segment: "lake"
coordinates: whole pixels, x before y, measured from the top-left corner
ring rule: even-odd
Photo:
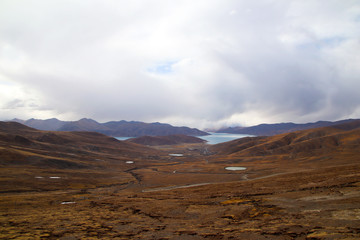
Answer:
[[[135,137],[113,137],[116,138],[118,140],[124,141],[125,140],[130,139]]]
[[[216,133],[208,132],[212,135],[202,136],[198,137],[202,139],[209,141],[206,143],[211,144],[216,144],[225,142],[240,138],[249,137],[253,137],[253,135],[241,134],[234,134],[220,133]]]
[[[208,144],[216,144],[225,142],[240,138],[247,137],[253,137],[253,135],[241,134],[233,134],[221,133],[217,133],[209,132],[210,135],[204,136],[199,136],[197,137],[206,140]],[[115,137],[116,139],[121,140],[126,140],[134,137]]]

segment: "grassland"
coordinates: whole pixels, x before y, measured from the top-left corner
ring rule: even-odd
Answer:
[[[303,131],[269,137],[247,138],[220,145],[192,144],[170,146],[148,147],[117,141],[100,134],[88,133],[72,133],[39,131],[16,125],[0,126],[0,162],[1,166],[0,183],[0,239],[360,239],[360,138],[359,129],[354,126],[350,129],[330,128]],[[246,167],[245,171],[226,171],[225,166],[237,166]],[[179,157],[170,156],[171,152],[184,155]]]

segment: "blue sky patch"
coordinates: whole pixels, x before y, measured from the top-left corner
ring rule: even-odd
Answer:
[[[147,72],[158,74],[169,74],[173,73],[173,69],[172,66],[179,61],[164,61],[166,62],[161,62],[157,64],[156,64],[152,67],[148,68]]]

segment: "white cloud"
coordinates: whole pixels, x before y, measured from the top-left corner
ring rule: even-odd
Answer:
[[[356,91],[359,87],[360,25],[360,3],[350,0],[334,1],[274,1],[270,0],[252,1],[188,0],[173,2],[163,0],[145,1],[52,1],[38,0],[34,1],[6,0],[0,2],[0,49],[1,119],[43,117],[75,118],[90,117],[100,121],[115,120],[167,121],[177,124],[203,127],[227,124],[256,124],[261,122],[334,120],[349,117],[358,117],[360,100]]]

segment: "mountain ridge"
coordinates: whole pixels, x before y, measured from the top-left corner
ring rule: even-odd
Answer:
[[[54,118],[43,120],[32,118],[28,120],[15,119],[11,120],[39,130],[52,131],[81,131],[98,132],[109,136],[120,137],[126,137],[155,136],[180,135],[197,136],[201,136],[208,135],[208,133],[195,128],[173,126],[169,124],[156,122],[154,123],[147,123],[136,121],[125,121],[125,120],[100,123],[92,119],[87,118],[83,118],[77,121],[62,121]]]
[[[351,121],[356,121],[359,119],[344,119],[346,120],[332,121],[319,121],[311,123],[307,123],[299,124],[291,122],[284,123],[266,124],[261,124],[253,126],[247,127],[233,127],[223,128],[216,131],[218,133],[246,134],[260,136],[271,136],[279,134],[315,128],[326,127],[346,123],[353,122]]]

